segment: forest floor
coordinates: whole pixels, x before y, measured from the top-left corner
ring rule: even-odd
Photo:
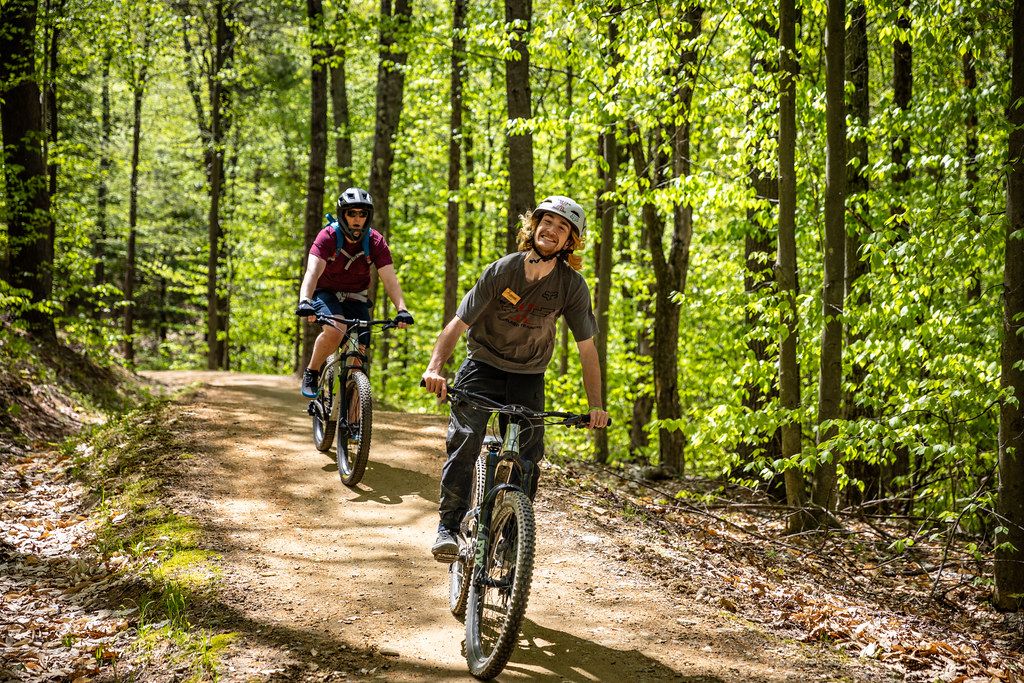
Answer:
[[[447,609],[447,567],[434,561],[427,550],[434,537],[445,422],[440,416],[375,411],[371,461],[361,484],[351,490],[340,483],[333,457],[313,448],[305,405],[293,378],[198,372],[150,374],[166,386],[202,385],[124,428],[134,432],[102,445],[124,452],[92,486],[73,475],[81,460],[95,456],[101,445],[85,441],[61,450],[28,448],[0,456],[0,680],[39,680],[410,681],[467,680],[462,627]],[[679,481],[674,489],[580,462],[547,466],[537,500],[538,545],[532,590],[520,645],[499,681],[1024,681],[1022,619],[990,611],[969,567],[958,561],[937,568],[935,556],[882,554],[853,533],[784,538],[777,523],[744,500],[726,507],[706,503],[707,482]],[[691,498],[676,498],[678,488],[690,489]]]

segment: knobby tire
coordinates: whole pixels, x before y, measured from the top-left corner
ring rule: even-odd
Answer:
[[[347,486],[356,486],[362,479],[368,460],[372,431],[372,399],[369,378],[360,370],[352,370],[349,375],[345,389],[347,398],[342,407],[342,411],[349,411],[354,401],[359,403],[359,418],[356,425],[350,425],[348,429],[342,428],[337,429],[337,464],[341,481]],[[347,421],[347,414],[341,414],[338,419]],[[359,435],[359,442],[353,442],[352,437]]]
[[[450,611],[459,621],[463,621],[465,617],[467,600],[469,591],[469,578],[472,574],[473,558],[472,545],[475,540],[475,528],[468,528],[464,526],[461,530],[462,535],[469,540],[470,546],[469,550],[462,549],[462,557],[449,565],[449,576],[450,582],[449,591]],[[471,493],[470,510],[476,509],[483,498],[485,485],[487,452],[479,455],[475,463],[473,487]]]
[[[315,406],[312,418],[312,424],[314,443],[317,449],[322,452],[328,452],[334,442],[336,423],[330,417],[333,401],[337,398],[334,394],[334,372],[333,368],[326,371],[319,396],[313,399]]]
[[[535,549],[535,523],[532,505],[528,497],[520,491],[506,491],[500,504],[494,511],[491,526],[491,544],[484,559],[483,574],[493,582],[503,583],[502,587],[488,586],[471,582],[466,615],[466,654],[470,672],[479,679],[488,680],[498,675],[506,665],[517,643],[529,596]]]

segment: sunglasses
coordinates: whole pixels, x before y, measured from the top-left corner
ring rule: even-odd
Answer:
[[[368,216],[368,211],[364,209],[349,209],[345,211],[345,216],[351,218],[356,217],[360,217],[364,218]]]

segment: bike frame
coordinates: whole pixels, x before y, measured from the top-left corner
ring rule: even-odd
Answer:
[[[354,369],[358,369],[369,377],[369,356],[360,349],[359,334],[363,329],[369,329],[374,325],[381,325],[383,330],[394,328],[398,325],[391,319],[369,321],[332,316],[321,316],[316,322],[338,328],[340,323],[347,328],[342,342],[325,364],[321,372],[321,380],[332,370],[338,370],[333,373],[334,393],[338,400],[333,401],[328,419],[337,422],[344,414],[346,426],[348,401],[344,389],[349,375]],[[321,386],[321,391],[330,388]]]

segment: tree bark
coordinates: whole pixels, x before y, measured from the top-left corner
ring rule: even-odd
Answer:
[[[450,120],[448,158],[448,193],[445,248],[445,280],[442,324],[446,324],[454,317],[458,303],[459,267],[458,263],[460,202],[462,121],[463,107],[462,93],[466,63],[464,31],[465,27],[467,0],[453,0],[453,30],[450,81]]]
[[[979,182],[978,163],[979,138],[978,131],[977,96],[977,71],[973,49],[968,49],[963,56],[962,61],[967,109],[965,117],[965,188],[969,213],[968,218],[970,231],[977,235],[981,233],[980,212],[977,201],[977,187]],[[966,295],[969,302],[979,302],[982,294],[982,272],[977,266],[971,273]],[[973,37],[973,29],[968,29],[967,33],[969,37]]]
[[[310,148],[308,162],[306,205],[304,217],[304,254],[301,267],[304,273],[309,250],[323,225],[327,144],[327,60],[322,0],[307,0],[307,20],[310,37],[311,64],[310,81],[311,86],[310,133]],[[317,329],[312,325],[305,325],[305,331],[301,367],[306,367],[311,356]]]
[[[4,146],[4,173],[7,213],[8,261],[7,281],[13,288],[28,290],[31,306],[21,314],[31,330],[42,338],[55,339],[55,327],[51,317],[38,309],[38,305],[50,298],[52,293],[53,248],[50,236],[53,232],[47,171],[41,142],[45,137],[38,84],[35,79],[34,60],[37,0],[9,0],[0,8],[0,73],[0,125]]]
[[[510,56],[506,58],[506,90],[508,125],[529,124],[532,118],[531,86],[529,73],[530,57],[528,48],[532,16],[532,0],[506,0],[505,5],[506,30],[510,33]],[[508,155],[509,197],[506,240],[506,252],[516,251],[516,238],[519,227],[519,216],[535,206],[535,193],[532,133],[529,129],[507,135]]]
[[[133,89],[133,127],[130,169],[129,204],[129,232],[126,253],[126,265],[123,294],[125,303],[122,350],[127,366],[134,367],[135,354],[134,335],[135,302],[134,297],[136,274],[136,247],[137,235],[139,159],[142,122],[142,110],[147,73],[146,65],[142,65]],[[144,52],[148,46],[142,46]]]
[[[374,227],[387,238],[390,233],[390,192],[394,155],[393,142],[399,126],[403,105],[404,79],[404,67],[407,62],[407,48],[404,42],[404,30],[410,24],[412,11],[410,0],[395,0],[393,7],[392,0],[381,0],[381,28],[379,37],[380,55],[378,69],[376,104],[376,123],[369,181],[369,191],[374,201]],[[385,369],[388,356],[388,336],[381,335],[380,351],[381,367]],[[374,306],[377,299],[378,282],[375,271],[370,286]],[[382,318],[387,316],[388,303],[385,299],[375,315]],[[382,391],[386,391],[387,372],[381,372]]]
[[[335,161],[338,171],[338,195],[353,184],[351,125],[346,80],[346,51],[343,45],[336,43],[331,47],[330,76],[330,88],[335,146]],[[339,8],[338,14],[342,22],[347,14],[347,3],[343,3]]]
[[[870,271],[870,263],[862,252],[866,239],[872,231],[868,194],[870,187],[868,175],[869,163],[868,130],[870,125],[869,72],[866,4],[863,0],[854,0],[851,6],[846,43],[846,63],[847,79],[853,86],[849,96],[849,114],[855,130],[850,133],[848,143],[847,189],[851,204],[852,225],[848,227],[845,251],[845,298],[847,312],[853,320],[847,324],[847,346],[858,343],[864,336],[856,324],[859,313],[865,311],[870,301],[870,290],[856,287],[857,281]],[[848,465],[851,475],[864,483],[864,492],[855,486],[848,487],[848,494],[853,502],[880,497],[881,491],[879,465],[855,458]],[[844,395],[843,419],[855,420],[871,416],[873,412],[858,400],[858,393],[867,375],[867,368],[864,363],[853,360],[849,383],[853,389]]]
[[[97,229],[98,237],[93,244],[93,254],[95,259],[93,283],[97,286],[104,284],[106,280],[105,263],[108,226],[108,209],[109,197],[108,182],[111,165],[110,150],[111,124],[110,95],[110,66],[112,55],[109,50],[104,54],[102,72],[101,99],[101,121],[100,156],[98,166],[97,193]]]
[[[220,220],[220,204],[223,196],[224,156],[224,139],[230,123],[231,87],[225,81],[233,62],[235,42],[234,29],[234,0],[218,0],[210,22],[213,32],[210,42],[211,55],[205,60],[201,54],[198,60],[202,66],[200,75],[206,79],[210,114],[206,114],[199,83],[193,68],[193,52],[188,33],[187,16],[182,16],[183,28],[182,34],[186,61],[186,83],[195,107],[199,131],[204,144],[204,164],[209,195],[208,224],[207,303],[207,369],[224,369],[227,355],[226,336],[228,303],[226,290],[219,281],[223,258],[222,247],[223,232]]]
[[[598,137],[598,154],[602,161],[601,178],[603,182],[602,192],[597,202],[600,227],[599,252],[597,256],[597,270],[596,313],[598,328],[596,342],[601,368],[601,402],[608,410],[608,347],[610,308],[610,294],[612,286],[612,258],[614,250],[614,232],[617,203],[613,198],[616,189],[619,152],[614,123],[606,120],[607,130]],[[617,2],[610,7],[608,27],[608,50],[605,57],[611,67],[617,67],[623,59],[613,47],[619,44],[619,33],[618,16],[621,12],[621,4]],[[600,463],[606,463],[610,456],[607,429],[595,432],[595,459]],[[571,103],[572,96],[570,87],[569,98]]]
[[[1024,404],[1024,371],[1020,368],[1024,360],[1024,241],[1020,238],[1024,231],[1024,0],[1015,0],[1013,6],[1010,97],[1007,115],[1009,125],[1007,201],[1007,214],[1005,238],[1004,307],[1001,365],[1001,387],[1014,400],[1003,400],[1000,411],[999,442],[999,486],[997,504],[998,526],[1005,530],[995,535],[996,547],[994,570],[995,588],[993,602],[1001,610],[1020,611],[1024,606]]]
[[[744,239],[745,268],[744,273],[744,288],[749,301],[755,301],[762,290],[772,286],[774,280],[770,256],[775,249],[774,240],[775,206],[778,202],[778,176],[767,169],[763,139],[778,133],[762,131],[758,113],[765,108],[769,95],[764,89],[754,85],[748,125],[756,131],[750,152],[752,161],[748,177],[755,196],[754,204],[747,210],[747,229]],[[755,433],[742,440],[737,447],[740,465],[747,465],[757,456],[773,462],[779,458],[781,451],[781,431],[777,429],[770,433]],[[749,413],[758,413],[770,401],[779,395],[776,381],[766,391],[755,377],[747,381],[744,387],[743,406]],[[746,346],[759,367],[767,366],[774,359],[774,352],[767,338],[750,336]],[[751,72],[756,80],[763,74],[778,72],[778,62],[761,55],[769,54],[767,47],[758,44],[750,61]],[[761,313],[750,306],[745,313],[746,330],[751,331],[765,326]],[[767,19],[760,19],[753,24],[759,39],[764,39],[776,32]]]
[[[818,400],[818,426],[817,445],[820,453],[838,430],[832,422],[841,418],[844,285],[845,281],[845,221],[846,137],[844,84],[845,64],[845,0],[828,0],[825,40],[826,82],[826,157],[825,220],[822,301],[823,326],[821,348]],[[837,464],[839,453],[833,452],[815,469],[812,490],[812,501],[817,508],[826,511],[834,511],[837,501]],[[818,515],[819,525],[828,523],[829,515]]]
[[[673,292],[685,292],[692,235],[692,204],[684,200],[673,210],[673,231],[669,253],[665,253],[663,242],[664,224],[657,215],[653,203],[644,203],[643,212],[656,280],[653,357],[655,398],[659,420],[678,420],[681,416],[678,388],[678,335],[680,309],[671,299]],[[668,131],[671,148],[671,166],[673,178],[684,178],[690,175],[691,162],[690,158],[691,104],[698,57],[695,43],[700,34],[703,11],[701,4],[694,3],[686,6],[680,34],[679,60],[676,69],[675,98],[680,110]],[[681,430],[661,428],[659,432],[659,453],[661,466],[672,474],[683,474],[686,438]],[[660,186],[659,178],[648,175],[647,164],[636,134],[631,149],[637,174],[648,177],[651,189]],[[659,165],[652,152],[652,165]]]
[[[782,302],[780,326],[783,330],[780,342],[779,371],[780,405],[789,414],[782,426],[782,458],[797,461],[802,448],[802,425],[799,417],[800,401],[800,368],[797,354],[799,317],[796,300],[798,289],[795,229],[796,196],[795,151],[797,133],[795,112],[797,68],[795,30],[796,13],[794,0],[780,0],[779,11],[781,81],[780,85],[779,132],[779,222],[778,255],[775,267],[776,280]],[[805,483],[802,471],[798,464],[785,469],[787,505],[800,511],[789,516],[786,529],[792,533],[804,530],[808,523],[807,515],[802,511],[806,500]]]

